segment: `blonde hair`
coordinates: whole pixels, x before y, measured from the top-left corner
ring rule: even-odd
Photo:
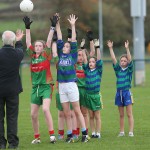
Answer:
[[[87,58],[89,58],[89,51],[88,53],[87,49],[83,49],[85,50],[85,55],[86,53]],[[78,53],[80,51],[82,51],[82,49],[78,49]]]
[[[36,40],[34,43],[34,47],[36,43],[39,42],[43,44],[43,48],[47,47],[46,46],[46,42],[43,40]]]
[[[2,40],[4,45],[13,45],[16,39],[16,36],[14,32],[7,30],[8,31],[4,31],[2,35]]]
[[[120,59],[124,57],[128,60],[127,54],[122,54],[124,55],[121,55],[119,60],[122,60]]]

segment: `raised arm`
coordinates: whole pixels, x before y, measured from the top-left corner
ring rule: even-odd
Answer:
[[[94,45],[96,49],[97,53],[97,60],[100,60],[101,58],[100,48],[99,39],[95,39],[94,41]]]
[[[71,42],[76,42],[76,34],[75,25],[77,19],[78,19],[75,15],[71,14],[73,15],[70,15],[68,20],[71,26],[72,34]]]
[[[129,43],[128,39],[125,43],[126,52],[127,52],[128,63],[130,63],[132,59],[131,56],[129,48]]]
[[[116,65],[117,61],[113,50],[113,42],[109,40],[107,41],[107,45],[109,48],[111,57],[114,65]]]
[[[31,44],[31,39],[30,26],[31,25],[33,21],[32,22],[28,16],[25,16],[23,19],[26,29],[26,44],[27,48],[29,48]]]
[[[55,15],[51,18],[50,17],[51,23],[51,25],[49,33],[47,39],[47,43],[46,44],[49,49],[51,46],[51,44],[53,36],[55,29],[58,19],[58,17],[59,16]]]
[[[67,36],[68,42],[71,42],[72,32],[73,31],[69,28],[67,28],[67,31],[68,35]]]
[[[59,22],[60,18],[58,13],[55,14],[59,17],[57,18],[59,18],[56,25],[57,36],[58,40],[62,40],[62,33],[60,27],[60,20]]]
[[[93,32],[91,31],[87,31],[86,35],[88,40],[90,41],[90,55],[91,57],[95,55],[95,50],[93,38]]]
[[[84,64],[87,64],[88,63],[87,58],[87,56],[84,48],[82,51],[83,54]]]
[[[85,39],[82,39],[81,44],[80,42],[80,47],[81,49],[85,49]]]
[[[54,58],[58,56],[57,51],[57,45],[56,41],[53,41],[52,46],[52,53]]]
[[[17,29],[16,34],[16,42],[19,41],[21,41],[24,35],[23,31],[21,29]]]

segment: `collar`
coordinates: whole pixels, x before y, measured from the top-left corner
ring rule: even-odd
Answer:
[[[5,45],[2,47],[14,47],[11,45]]]

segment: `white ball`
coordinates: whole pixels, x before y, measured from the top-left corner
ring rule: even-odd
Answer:
[[[20,4],[20,10],[23,12],[31,12],[32,11],[34,6],[31,0],[23,0]]]

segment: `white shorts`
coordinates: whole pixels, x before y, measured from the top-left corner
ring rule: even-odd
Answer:
[[[77,85],[75,82],[69,82],[67,83],[59,83],[59,91],[60,99],[61,103],[70,102],[74,102],[79,101],[79,93]]]

